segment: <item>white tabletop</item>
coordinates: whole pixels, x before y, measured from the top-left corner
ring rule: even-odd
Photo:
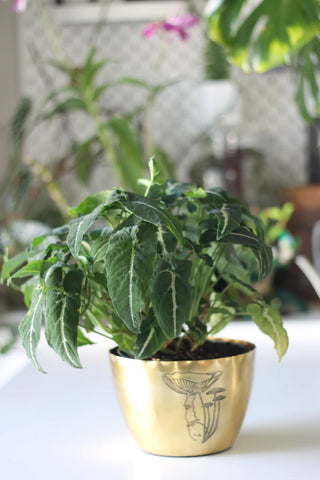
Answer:
[[[221,336],[248,340],[257,344],[257,352],[254,384],[248,411],[240,434],[233,448],[225,452],[205,457],[175,458],[158,457],[142,452],[133,441],[121,416],[113,389],[107,352],[109,346],[99,340],[99,345],[83,347],[80,353],[84,369],[76,370],[61,362],[47,346],[41,344],[39,354],[40,363],[48,371],[47,375],[40,374],[22,355],[20,348],[0,359],[0,373],[15,364],[0,384],[0,478],[4,480],[130,480],[193,480],[197,478],[252,479],[306,479],[311,480],[320,478],[320,315],[314,315],[311,319],[307,316],[285,320],[291,343],[287,354],[279,364],[271,342],[252,323],[234,322],[223,331]]]

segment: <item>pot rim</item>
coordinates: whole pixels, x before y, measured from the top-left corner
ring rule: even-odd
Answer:
[[[212,360],[217,360],[226,359],[234,357],[239,357],[255,351],[256,345],[251,342],[244,340],[234,339],[222,337],[211,337],[211,336],[206,339],[209,341],[216,341],[220,342],[240,344],[249,348],[244,352],[232,355],[221,357],[203,359],[193,360],[164,360],[154,359],[150,360],[144,359],[140,359],[119,354],[118,352],[119,346],[116,346],[110,349],[109,350],[109,354],[122,359],[140,361],[148,363],[152,363],[156,362],[160,364],[166,364],[169,362],[176,362],[189,364],[193,362],[204,362]]]

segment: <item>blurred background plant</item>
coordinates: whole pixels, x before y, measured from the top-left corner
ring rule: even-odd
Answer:
[[[68,219],[69,215],[69,206],[59,182],[64,176],[71,173],[73,180],[82,184],[87,184],[94,169],[101,162],[107,162],[111,169],[114,181],[123,187],[133,191],[142,191],[143,187],[139,183],[139,179],[145,177],[145,169],[151,156],[156,155],[170,178],[174,177],[173,165],[163,148],[154,142],[150,125],[152,112],[157,96],[165,89],[176,83],[177,79],[158,84],[151,84],[135,77],[124,77],[108,82],[99,82],[99,75],[102,69],[111,67],[118,59],[97,59],[95,44],[97,42],[101,25],[97,23],[95,33],[82,64],[75,65],[66,55],[55,31],[49,14],[41,0],[36,0],[38,14],[41,19],[52,50],[53,59],[47,60],[33,55],[43,81],[50,85],[50,77],[47,73],[47,69],[53,69],[64,76],[63,85],[57,88],[53,87],[35,108],[32,98],[25,97],[21,100],[11,124],[10,135],[12,156],[7,174],[2,182],[0,197],[6,207],[2,209],[0,221],[0,247],[9,244],[15,251],[25,246],[38,228],[40,234],[47,224],[54,226]],[[61,128],[69,137],[68,151],[61,156],[57,156],[48,166],[36,158],[30,158],[25,147],[28,138],[41,124],[59,120]],[[106,92],[122,85],[128,85],[135,89],[143,89],[145,93],[145,100],[142,105],[130,112],[122,113],[122,106],[109,108],[102,97]],[[197,17],[183,15],[169,18],[164,24],[164,31],[171,34],[177,32],[181,40],[186,40],[188,36],[186,30],[197,24]],[[81,113],[91,122],[93,135],[87,137],[73,135],[73,115]],[[25,6],[25,2],[14,2],[14,8],[20,12]],[[28,225],[23,221],[28,219]]]
[[[248,73],[252,71],[262,73],[280,65],[290,65],[296,74],[296,94],[295,99],[301,115],[308,123],[320,115],[319,79],[317,75],[320,65],[320,5],[318,0],[292,0],[288,1],[270,0],[261,0],[250,3],[246,0],[212,0],[207,3],[206,10],[208,21],[208,33],[211,39],[224,46],[227,50],[229,61]]]

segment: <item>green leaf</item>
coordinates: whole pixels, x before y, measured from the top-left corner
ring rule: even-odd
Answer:
[[[175,170],[174,165],[166,151],[164,149],[157,145],[155,145],[153,151],[154,149],[154,155],[157,160],[158,164],[160,164],[162,170],[164,171],[166,178],[172,179],[175,178]],[[163,184],[161,183],[163,182],[159,181],[156,183]]]
[[[82,99],[81,99],[77,97],[72,97],[60,103],[56,106],[50,111],[44,115],[44,119],[49,119],[58,114],[73,111],[81,111],[86,112],[86,106]]]
[[[151,183],[157,183],[161,185],[165,184],[166,180],[166,175],[163,167],[156,157],[152,157],[149,162],[149,166],[150,176]]]
[[[80,275],[78,275],[73,290],[78,290],[78,292],[67,294],[59,290],[51,289],[46,293],[46,304],[45,321],[46,319],[45,332],[46,338],[49,345],[62,359],[72,366],[81,369],[81,365],[77,350],[77,344],[79,317],[80,301],[80,292],[79,285]],[[64,283],[69,284],[66,278]]]
[[[320,88],[318,74],[320,67],[320,39],[316,37],[311,42],[301,49],[297,56],[295,65],[298,75],[298,81],[295,99],[299,109],[300,113],[306,122],[310,123],[315,118],[319,117],[320,113],[320,107],[319,92]]]
[[[2,268],[1,275],[1,282],[2,282],[7,279],[10,275],[28,259],[28,253],[25,251],[23,251],[11,258],[4,261]]]
[[[46,270],[52,266],[52,264],[58,261],[58,259],[54,258],[49,258],[49,259],[45,261],[41,260],[35,260],[30,262],[26,265],[20,269],[14,274],[11,277],[12,279],[17,278],[24,278],[29,276],[33,276],[43,274]]]
[[[116,117],[109,120],[105,125],[113,134],[113,142],[117,151],[118,161],[117,168],[121,170],[121,175],[126,185],[136,192],[138,181],[143,175],[144,169],[142,148],[138,137],[136,133],[125,118]]]
[[[91,243],[91,249],[90,253],[95,262],[97,262],[101,260],[104,260],[108,247],[109,240],[111,231],[107,233],[100,235],[98,238]]]
[[[63,287],[65,291],[71,294],[79,295],[81,291],[83,277],[83,273],[80,268],[79,270],[78,268],[68,272],[65,276],[63,280]]]
[[[247,311],[251,316],[253,320],[259,328],[261,332],[267,335],[273,340],[275,348],[278,354],[279,360],[281,359],[286,352],[288,347],[288,336],[286,330],[284,329],[280,313],[274,309],[270,305],[262,304],[252,303],[247,306]]]
[[[166,337],[155,318],[153,311],[151,310],[149,313],[147,318],[142,322],[141,329],[141,333],[139,333],[136,340],[135,351],[135,357],[139,359],[143,359],[149,357],[155,353],[162,347],[166,340]]]
[[[87,197],[76,207],[70,210],[70,215],[85,215],[91,213],[94,209],[107,200],[110,195],[111,191],[110,190],[106,190],[91,195]]]
[[[80,144],[75,144],[73,150],[74,150],[75,170],[77,177],[81,183],[85,185],[88,181],[91,174],[95,166],[98,159],[98,154],[93,148],[96,138],[91,138]]]
[[[81,329],[78,329],[78,333],[77,342],[78,347],[80,346],[91,345],[95,343],[89,339],[82,331]]]
[[[128,194],[128,201],[122,202],[124,207],[145,221],[153,224],[157,226],[162,226],[167,227],[183,246],[184,240],[180,226],[178,222],[174,216],[166,209],[161,207],[158,202],[152,199],[141,196],[137,194]]]
[[[30,309],[32,298],[33,293],[36,288],[37,288],[38,284],[38,278],[32,277],[30,279],[23,283],[22,287],[21,285],[21,290],[23,294],[24,298],[24,302],[27,308]]]
[[[67,244],[73,256],[77,259],[79,254],[81,244],[84,236],[88,229],[92,227],[92,226],[98,218],[104,208],[105,207],[113,203],[113,198],[109,202],[108,198],[105,202],[100,204],[90,213],[73,220],[70,223],[70,229],[67,238]]]
[[[141,225],[122,229],[113,234],[110,239],[106,257],[106,269],[109,293],[113,304],[119,316],[130,330],[134,332],[139,332],[141,325],[141,314],[144,303],[145,296],[149,288],[152,275],[154,262],[156,253],[157,239],[155,230],[151,225],[141,224]]]
[[[215,335],[228,325],[235,315],[235,311],[232,307],[224,306],[226,307],[221,307],[215,308],[214,311],[210,317],[210,334]]]
[[[192,289],[188,281],[190,273],[191,265],[190,261],[178,260],[174,266],[171,265],[166,261],[159,259],[155,269],[151,284],[151,298],[154,310],[158,323],[169,339],[174,339],[180,334],[183,323],[188,322],[192,300]]]
[[[241,206],[237,204],[229,205],[224,204],[220,209],[215,209],[209,212],[211,215],[216,216],[218,221],[217,228],[217,239],[218,241],[223,237],[231,232],[240,225],[242,218],[242,210]]]
[[[264,278],[270,272],[272,268],[272,261],[273,257],[271,248],[258,238],[248,227],[240,226],[235,230],[231,233],[227,235],[220,240],[222,243],[237,244],[242,245],[251,249],[257,259],[259,268],[260,278]]]
[[[96,53],[96,48],[91,48],[87,57],[84,65],[81,71],[80,79],[81,89],[85,89],[90,86],[92,87],[93,82],[98,72],[107,64],[107,60],[105,59],[98,61],[94,61],[94,57]]]
[[[193,322],[189,331],[188,334],[189,337],[196,341],[197,344],[203,344],[208,337],[208,332],[206,323],[196,318]]]
[[[116,313],[115,313],[108,317],[108,319],[112,326],[112,337],[114,341],[119,346],[120,350],[124,351],[130,355],[134,356],[134,352],[136,336],[136,333],[129,331],[124,323]]]
[[[21,335],[22,339],[22,344],[28,356],[32,361],[36,367],[40,372],[45,373],[40,365],[36,356],[36,350],[40,339],[42,316],[42,295],[43,289],[38,285],[34,290],[32,296],[31,304],[27,314],[21,323],[19,327],[19,331]]]

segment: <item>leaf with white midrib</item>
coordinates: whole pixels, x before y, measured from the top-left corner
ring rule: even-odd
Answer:
[[[265,304],[265,305],[254,303],[252,303],[247,306],[247,311],[251,316],[253,320],[262,332],[262,333],[266,334],[274,341],[274,345],[277,352],[280,360],[287,350],[288,346],[288,336],[286,331],[283,325],[280,313],[273,308],[269,305]]]
[[[141,328],[141,333],[137,336],[136,340],[135,349],[135,354],[136,358],[142,359],[146,358],[150,356],[159,350],[165,342],[166,338],[165,333],[163,332],[155,318],[153,310],[150,310],[147,317],[142,323]]]
[[[31,303],[29,310],[19,327],[19,331],[21,335],[22,339],[22,344],[28,356],[32,361],[36,367],[40,372],[45,373],[38,361],[36,355],[36,350],[39,342],[41,330],[42,314],[42,295],[43,289],[39,287],[36,287],[33,292]]]
[[[149,288],[153,270],[153,266],[156,254],[157,240],[155,228],[152,225],[143,223],[137,226],[130,227],[126,227],[116,232],[111,236],[106,256],[106,267],[108,290],[113,304],[119,316],[129,329],[134,332],[139,332],[141,324],[141,312],[143,307],[145,295]]]
[[[179,223],[178,223],[176,218],[167,210],[163,207],[157,202],[152,199],[135,194],[130,194],[127,201],[123,202],[123,206],[131,212],[142,219],[153,224],[157,226],[162,226],[168,228],[181,244],[183,244],[184,240]]]
[[[220,242],[234,244],[238,244],[250,248],[253,253],[256,257],[258,261],[260,273],[260,278],[264,278],[270,271],[272,267],[272,252],[271,248],[258,238],[248,227],[240,226],[235,230],[231,233],[220,239]]]
[[[45,333],[48,344],[61,358],[72,366],[77,368],[81,368],[80,360],[77,351],[77,339],[79,319],[80,297],[78,294],[67,294],[55,289],[50,289],[46,295],[46,311],[45,318],[46,322]]]
[[[188,281],[190,270],[190,262],[186,261],[176,261],[176,265],[172,266],[166,261],[160,259],[154,273],[151,284],[151,298],[154,310],[158,323],[169,339],[175,339],[180,333],[183,323],[188,321],[191,306],[192,296],[192,290]]]
[[[91,228],[94,223],[98,218],[103,209],[108,206],[111,206],[117,202],[117,200],[121,199],[121,193],[114,192],[109,195],[108,199],[104,202],[95,207],[90,213],[78,218],[74,219],[70,222],[70,227],[69,232],[67,238],[67,244],[73,256],[77,259],[79,254],[81,243],[83,239],[84,234]]]

